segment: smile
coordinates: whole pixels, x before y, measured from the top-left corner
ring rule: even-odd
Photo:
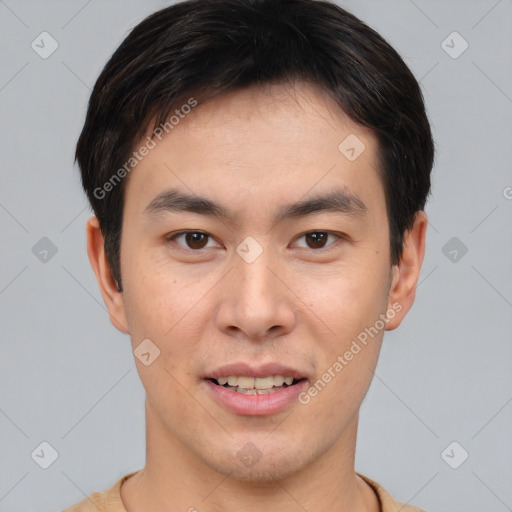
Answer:
[[[294,379],[293,377],[278,375],[262,377],[236,376],[231,375],[226,377],[220,377],[217,379],[211,379],[212,382],[230,391],[247,395],[266,395],[280,391],[296,384],[300,379]]]

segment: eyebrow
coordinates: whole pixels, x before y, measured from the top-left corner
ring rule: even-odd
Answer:
[[[274,215],[273,224],[277,224],[291,218],[300,218],[309,215],[323,212],[338,213],[357,217],[364,216],[367,212],[367,208],[361,199],[346,189],[336,189],[326,194],[318,195],[293,203],[281,206]],[[161,213],[187,212],[216,217],[222,220],[228,220],[234,217],[233,213],[226,207],[207,198],[189,194],[177,189],[170,189],[159,194],[148,204],[144,211],[145,216],[154,216]]]

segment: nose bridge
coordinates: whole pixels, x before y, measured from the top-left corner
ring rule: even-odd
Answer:
[[[233,270],[229,272],[228,291],[223,297],[218,316],[219,328],[230,333],[242,331],[249,337],[254,338],[269,336],[270,331],[283,333],[288,331],[292,328],[295,317],[293,302],[286,288],[276,276],[279,266],[270,249],[263,250],[263,246],[256,252],[257,248],[248,241],[246,246],[243,241],[237,249],[238,254],[234,255]]]
[[[265,240],[261,238],[258,240],[248,235],[236,248],[236,252],[233,256],[234,263],[233,276],[235,283],[243,294],[243,290],[251,295],[265,293],[265,288],[272,285],[270,279],[271,273],[267,267],[277,264],[276,263],[271,244],[269,239]]]
[[[247,297],[250,301],[259,300],[263,300],[267,302],[275,300],[275,290],[270,289],[275,285],[270,278],[274,276],[269,269],[271,265],[271,259],[267,250],[265,254],[261,254],[255,261],[249,262],[241,258],[236,262],[233,274],[235,287],[238,288],[238,300],[240,301]]]

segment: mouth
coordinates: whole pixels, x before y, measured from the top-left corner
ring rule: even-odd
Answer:
[[[213,383],[230,391],[237,393],[248,395],[266,395],[278,392],[290,387],[294,386],[307,379],[303,378],[298,379],[290,376],[277,375],[261,377],[239,376],[230,375],[223,377],[206,379]]]
[[[209,397],[225,409],[240,416],[260,416],[280,413],[296,404],[298,397],[308,386],[308,377],[302,372],[276,362],[256,367],[245,363],[239,363],[229,364],[210,372],[204,376],[204,383]]]

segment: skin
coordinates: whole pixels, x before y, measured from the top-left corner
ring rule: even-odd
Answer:
[[[372,489],[353,472],[359,409],[376,367],[384,331],[397,328],[412,305],[424,254],[427,219],[424,212],[418,212],[413,228],[406,233],[403,256],[398,266],[391,266],[388,223],[383,186],[377,173],[377,141],[372,131],[352,121],[315,86],[297,82],[293,86],[280,84],[228,93],[195,107],[133,170],[126,185],[121,248],[122,292],[118,292],[105,256],[103,238],[95,216],[87,223],[88,253],[113,325],[130,336],[133,350],[147,337],[160,349],[160,356],[147,366],[135,359],[146,394],[147,466],[123,484],[120,494],[128,512],[186,510],[195,507],[199,512],[268,510],[291,511],[379,511],[379,503]],[[305,373],[312,385],[344,353],[360,332],[374,324],[394,303],[402,307],[380,332],[306,405],[295,402],[278,414],[251,417],[230,412],[214,401],[205,388],[204,374],[226,363],[243,361],[252,364],[280,361]],[[364,215],[322,212],[273,224],[272,219],[277,207],[342,187],[361,199],[367,208]],[[189,212],[162,212],[148,217],[143,211],[157,195],[171,187],[216,201],[232,211],[235,217],[225,220]],[[355,134],[367,147],[355,161],[349,161],[337,148],[349,134]],[[234,250],[248,236],[255,238],[264,252],[252,263],[247,263]],[[203,249],[190,248],[184,236],[170,242],[169,235],[184,230],[197,230],[211,235]],[[262,455],[251,468],[243,464],[236,453],[250,441]],[[345,238],[329,237],[323,248],[302,235],[317,231],[345,234]]]

